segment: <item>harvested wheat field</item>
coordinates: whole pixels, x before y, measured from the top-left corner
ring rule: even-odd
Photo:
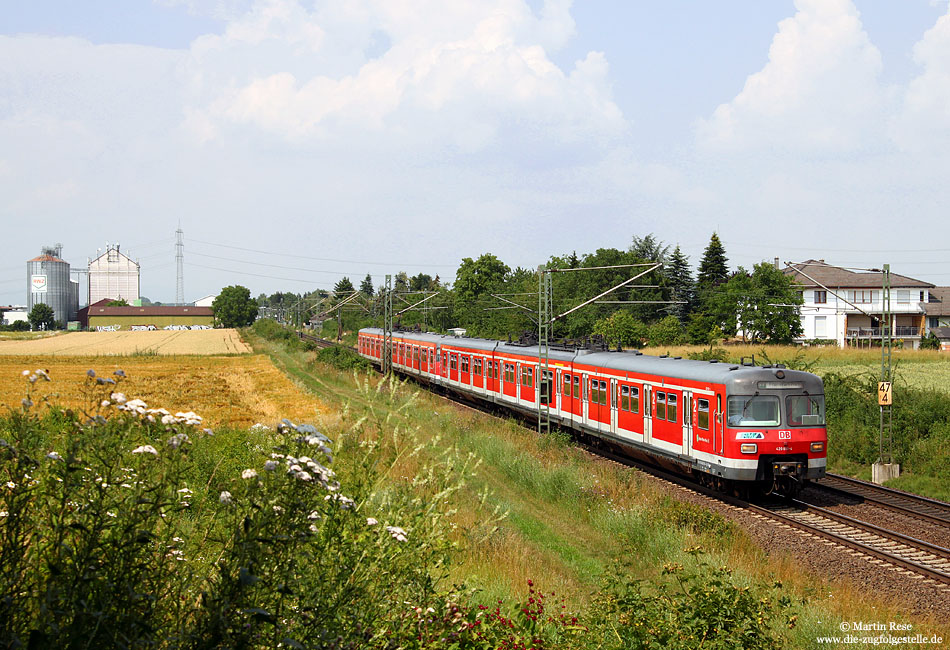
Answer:
[[[86,332],[70,332],[46,338],[25,340],[0,340],[0,355],[36,356],[78,356],[199,355],[242,354],[252,351],[241,339],[237,331],[233,329],[209,329],[211,330]]]
[[[296,422],[312,422],[326,410],[317,399],[294,384],[264,355],[242,355],[238,356],[160,356],[108,359],[101,357],[76,358],[72,357],[0,356],[0,405],[18,410],[31,385],[23,370],[47,369],[52,381],[39,380],[33,386],[33,409],[42,408],[43,396],[49,396],[51,402],[73,408],[91,409],[113,390],[121,391],[128,399],[141,398],[152,408],[162,407],[172,412],[192,411],[203,417],[211,428],[225,426],[246,427],[259,423],[272,427],[283,417]],[[94,381],[86,377],[91,368],[98,376],[115,378],[114,371],[121,369],[126,375],[117,388],[97,386],[91,394],[89,388]]]

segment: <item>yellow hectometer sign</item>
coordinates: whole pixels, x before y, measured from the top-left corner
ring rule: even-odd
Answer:
[[[880,406],[891,405],[893,404],[892,382],[885,382],[878,382],[878,401]]]

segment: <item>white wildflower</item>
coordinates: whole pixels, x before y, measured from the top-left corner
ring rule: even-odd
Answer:
[[[0,511],[0,518],[7,517],[8,517],[8,511]]]
[[[233,499],[232,494],[228,491],[221,491],[219,498],[219,503],[225,505],[229,505],[233,503]]]
[[[296,464],[291,464],[288,469],[288,473],[297,473],[301,471],[302,471],[302,469],[300,465]]]
[[[136,448],[132,451],[133,454],[137,454],[148,453],[157,456],[158,452],[153,446],[149,445],[143,445]]]
[[[256,470],[252,469],[244,469],[241,475],[243,479],[252,479],[258,476]]]
[[[366,525],[369,526],[374,526],[378,524],[378,520],[374,518],[370,517],[366,519]]]
[[[46,455],[46,458],[53,460],[62,460],[62,458],[56,451],[52,451]]]
[[[126,396],[122,393],[118,392],[112,392],[110,397],[112,401],[118,404],[124,404],[127,400]]]
[[[187,496],[192,494],[192,490],[186,487],[181,489],[177,490],[178,493],[183,494]]]
[[[178,422],[178,420],[175,416],[169,415],[164,415],[161,419],[161,423],[167,425],[173,424]]]
[[[36,382],[38,378],[38,376],[34,374],[31,374],[28,379],[30,380],[28,381],[32,384]]]
[[[317,511],[312,511],[308,516],[308,520],[317,520],[322,518],[319,512]]]
[[[267,471],[275,471],[279,465],[276,461],[272,460],[267,460],[264,465],[264,469]]]
[[[28,370],[23,370],[21,373],[22,376],[26,377],[30,375],[31,373],[31,371],[27,369]]]
[[[17,487],[16,483],[12,481],[7,481],[4,485],[4,487],[11,489],[13,489]]]
[[[117,514],[115,512],[111,511],[107,511],[107,513],[106,513],[109,517],[116,518],[117,516]]]
[[[319,532],[319,528],[314,524],[310,524],[309,529],[310,531],[315,534]]]
[[[170,447],[177,450],[180,446],[189,441],[188,435],[184,433],[180,433],[170,437],[167,443]]]
[[[274,505],[272,508],[273,512],[277,514],[281,514],[285,511],[283,507],[278,505]]]
[[[101,407],[108,407],[111,403],[110,401],[106,400],[102,400],[100,404]]]
[[[406,531],[402,528],[394,526],[387,526],[386,529],[391,535],[394,539],[400,542],[404,542],[408,540]]]
[[[295,474],[296,478],[308,482],[312,480],[312,475],[305,471],[300,471]]]

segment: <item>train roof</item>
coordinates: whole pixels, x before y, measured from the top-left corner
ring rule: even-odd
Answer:
[[[553,361],[565,361],[577,364],[594,366],[622,372],[648,374],[680,379],[728,385],[731,392],[752,393],[758,390],[758,381],[799,381],[803,383],[805,390],[819,394],[823,392],[821,379],[812,373],[788,369],[781,366],[759,366],[743,365],[721,362],[692,360],[675,357],[645,355],[636,351],[592,351],[584,350],[569,351],[554,348],[549,351],[549,358]],[[393,336],[414,340],[426,341],[442,344],[452,344],[475,349],[538,358],[540,350],[538,345],[521,346],[493,340],[461,337],[431,333],[397,332]],[[382,335],[383,330],[376,328],[367,328],[361,331]],[[784,380],[779,380],[776,374],[781,369]]]

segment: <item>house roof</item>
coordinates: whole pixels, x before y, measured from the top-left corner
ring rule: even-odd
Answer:
[[[950,340],[950,327],[939,327],[937,328],[932,328],[931,331],[938,339],[945,340]]]
[[[794,282],[805,287],[817,287],[823,285],[830,288],[881,288],[883,284],[883,272],[856,272],[848,269],[827,264],[822,260],[809,260],[802,263],[792,265],[783,270],[785,274],[791,276]],[[890,287],[895,288],[931,288],[936,285],[890,272]]]
[[[935,287],[929,290],[930,301],[924,304],[925,312],[928,316],[950,316],[950,287]]]
[[[87,308],[89,316],[102,316],[106,315],[117,316],[178,316],[182,315],[197,316],[213,316],[213,309],[209,307],[179,306],[131,306],[115,307],[101,306],[97,303]]]

